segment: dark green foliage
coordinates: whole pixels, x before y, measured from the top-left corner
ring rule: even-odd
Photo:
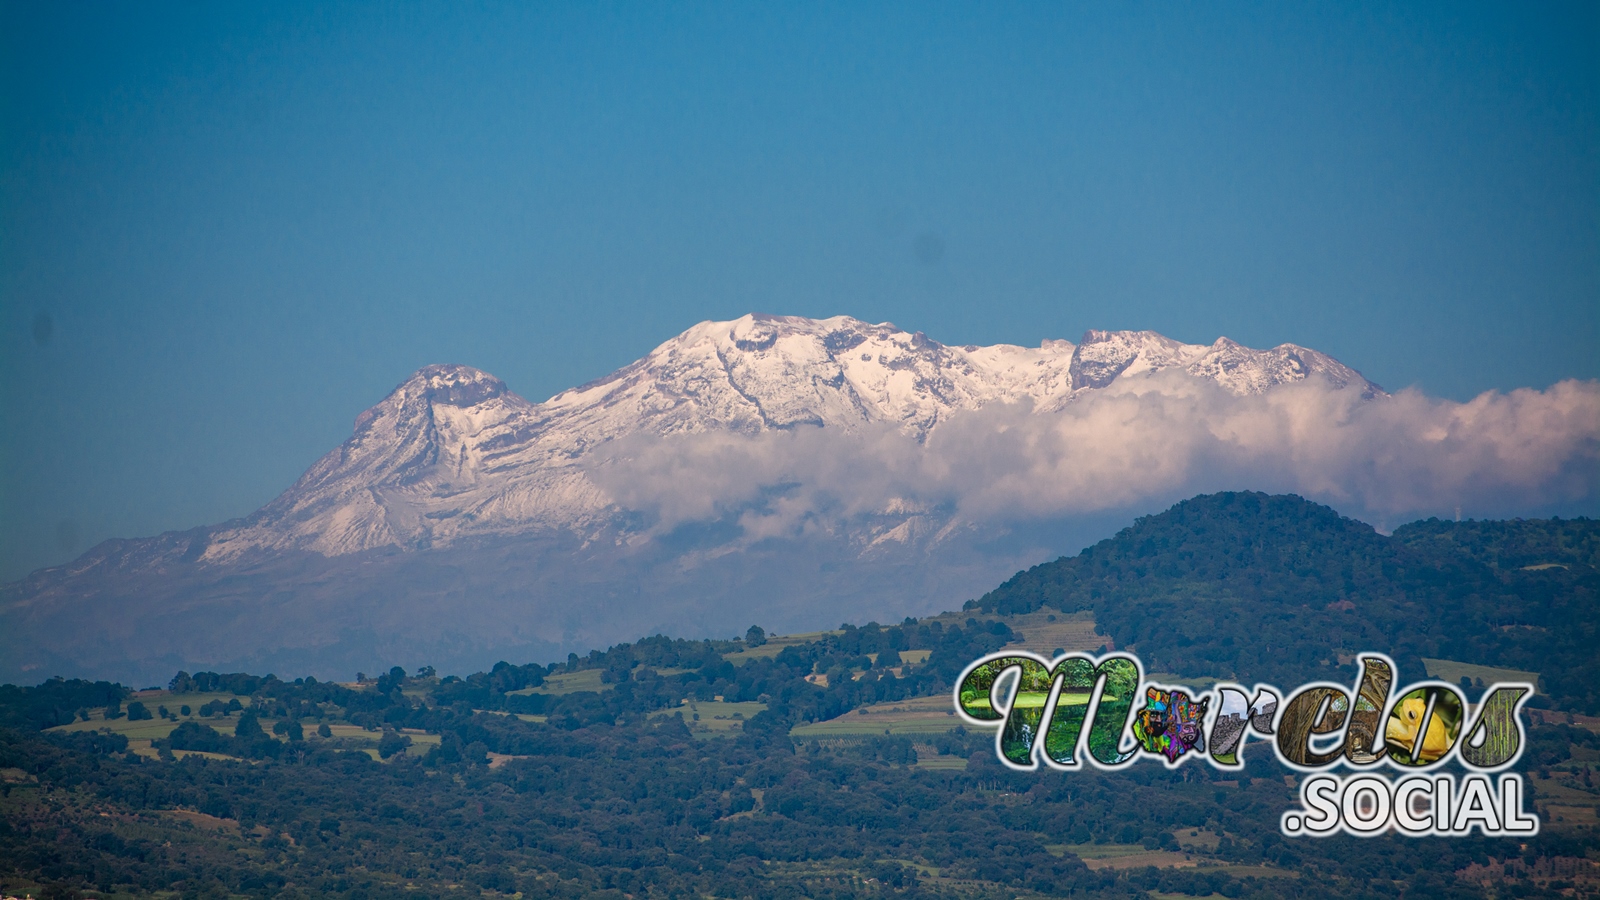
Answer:
[[[405,750],[411,743],[411,739],[392,730],[384,732],[378,744],[380,758],[387,759]]]
[[[233,738],[224,735],[207,725],[193,722],[185,722],[176,727],[164,743],[171,749],[229,754],[233,749]]]
[[[986,612],[1021,613],[1047,606],[1067,612],[1092,608],[1099,627],[1122,648],[1133,647],[1153,670],[1287,686],[1319,678],[1352,679],[1354,653],[1373,650],[1391,653],[1406,681],[1423,678],[1422,656],[1542,672],[1544,690],[1557,706],[1600,713],[1599,571],[1592,565],[1600,538],[1600,521],[1572,520],[1452,523],[1430,520],[1399,528],[1392,537],[1298,497],[1230,492],[1194,498],[1145,519],[1078,555],[1029,569],[968,606]],[[1523,569],[1551,562],[1566,568]]]
[[[241,696],[249,696],[262,689],[264,685],[277,680],[273,675],[261,677],[240,673],[220,674],[212,672],[200,672],[193,675],[181,671],[169,682],[169,690],[178,693],[198,692],[207,693],[231,693]]]
[[[27,687],[0,684],[0,727],[8,727],[35,730],[71,723],[75,719],[77,710],[107,707],[121,702],[130,692],[127,688],[104,681],[92,682],[76,679],[53,678],[37,686]]]
[[[272,730],[274,735],[280,736],[292,742],[304,740],[303,728],[299,722],[290,719],[275,723]]]
[[[129,703],[126,711],[128,719],[131,721],[149,720],[154,718],[153,714],[148,710],[142,702],[138,701],[134,701]]]
[[[1395,531],[1393,538],[1417,550],[1447,555],[1459,554],[1506,573],[1527,567],[1555,565],[1593,569],[1600,568],[1600,529],[1593,520],[1582,518],[1571,520],[1474,520],[1454,522],[1434,518],[1405,525]]]

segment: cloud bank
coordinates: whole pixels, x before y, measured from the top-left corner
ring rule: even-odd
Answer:
[[[1174,371],[1088,393],[1058,412],[1038,413],[1026,404],[1001,404],[958,415],[940,424],[923,444],[889,426],[851,431],[808,428],[750,436],[710,434],[620,440],[590,467],[590,477],[622,507],[651,514],[660,530],[698,521],[737,518],[749,538],[798,533],[865,517],[935,510],[969,522],[1001,525],[1144,507],[1212,490],[1241,489],[1299,493],[1367,521],[1392,524],[1429,515],[1506,516],[1600,501],[1600,382],[1563,381],[1547,389],[1488,392],[1462,404],[1408,390],[1372,401],[1316,380],[1285,386],[1254,396],[1240,396]]]

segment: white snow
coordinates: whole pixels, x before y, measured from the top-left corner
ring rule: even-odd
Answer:
[[[1079,344],[1050,338],[1035,349],[1006,344],[954,348],[886,323],[872,324],[841,316],[824,320],[751,314],[730,322],[703,322],[659,346],[644,358],[588,385],[562,392],[543,403],[527,402],[489,374],[463,366],[430,366],[419,371],[357,420],[356,434],[311,467],[288,491],[241,524],[215,533],[204,558],[220,562],[257,549],[302,548],[333,556],[383,546],[438,546],[468,535],[556,528],[590,532],[613,519],[618,509],[584,472],[595,450],[628,436],[711,433],[751,434],[809,426],[848,431],[886,423],[922,441],[953,413],[1000,402],[1028,401],[1039,412],[1059,409],[1084,392],[1175,367],[1239,394],[1259,394],[1277,385],[1317,376],[1377,396],[1382,390],[1324,354],[1287,344],[1262,352],[1222,338],[1209,346],[1183,344],[1152,332],[1089,332]],[[903,520],[878,534],[877,541],[907,540],[922,530],[917,510],[884,510]]]

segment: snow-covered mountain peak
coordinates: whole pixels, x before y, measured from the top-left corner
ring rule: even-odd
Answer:
[[[1076,389],[1104,388],[1124,373],[1137,374],[1192,362],[1204,352],[1204,347],[1186,345],[1152,331],[1108,331],[1090,330],[1084,334],[1072,358],[1070,369],[1073,384]]]
[[[431,402],[462,407],[472,406],[509,392],[504,382],[490,374],[468,366],[446,364],[426,366],[417,372],[396,390],[409,392],[419,392]]]
[[[825,319],[753,314],[735,320],[701,322],[614,373],[536,404],[523,399],[492,375],[466,366],[442,365],[422,368],[358,418],[353,436],[310,468],[292,488],[242,524],[217,530],[205,558],[225,560],[252,549],[297,547],[332,555],[386,545],[431,546],[472,534],[517,532],[543,527],[590,533],[616,519],[617,505],[589,476],[598,450],[622,439],[717,433],[751,435],[810,426],[845,432],[886,424],[920,442],[949,417],[993,403],[1026,401],[1044,415],[1119,380],[1174,369],[1244,396],[1315,376],[1360,388],[1368,398],[1382,392],[1353,370],[1322,354],[1289,344],[1259,352],[1222,337],[1210,345],[1185,344],[1150,331],[1088,331],[1078,344],[1050,338],[1031,348],[1008,344],[951,346],[885,322],[874,324],[842,315]]]

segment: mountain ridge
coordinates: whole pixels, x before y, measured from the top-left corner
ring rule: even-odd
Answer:
[[[310,466],[284,493],[247,517],[179,532],[103,542],[67,565],[40,570],[0,589],[0,669],[114,670],[123,664],[155,674],[176,664],[282,666],[338,671],[384,656],[463,665],[504,652],[559,653],[637,637],[642,627],[695,635],[747,617],[795,631],[865,614],[890,619],[958,605],[1012,572],[1077,544],[1102,526],[1090,517],[1069,527],[1042,523],[1019,529],[966,515],[941,500],[885,494],[846,510],[752,523],[749,512],[785,511],[784,491],[751,484],[750,499],[669,522],[616,494],[612,477],[639,442],[710,438],[735,444],[775,436],[812,437],[786,449],[805,458],[833,454],[839,440],[897,440],[899,451],[922,446],[958,419],[971,428],[1004,427],[982,417],[998,406],[1034,420],[1068,409],[1088,396],[1177,381],[1244,397],[1318,378],[1364,402],[1386,396],[1356,371],[1296,344],[1254,351],[1225,339],[1192,346],[1149,332],[1088,332],[1080,342],[1046,339],[1038,347],[946,345],[885,322],[750,315],[732,321],[700,323],[604,378],[532,403],[490,373],[462,365],[424,366],[355,419],[350,437]],[[726,465],[716,453],[680,459],[664,444],[660,455],[690,468]],[[730,469],[727,479],[768,477]]]
[[[949,346],[887,323],[871,324],[843,316],[820,320],[752,314],[732,321],[699,323],[620,370],[537,403],[524,399],[488,372],[461,365],[426,365],[356,418],[351,437],[313,464],[288,490],[253,514],[215,526],[198,561],[225,564],[256,552],[295,548],[334,556],[388,546],[417,550],[476,534],[569,529],[595,540],[618,522],[620,509],[584,468],[597,449],[635,433],[660,437],[711,432],[747,435],[809,427],[849,431],[884,424],[923,440],[950,416],[996,403],[1029,402],[1037,413],[1056,411],[1091,391],[1174,368],[1238,394],[1259,394],[1277,386],[1319,377],[1377,398],[1383,390],[1331,357],[1291,344],[1255,351],[1222,337],[1209,346],[1184,344],[1152,332],[1088,331],[1079,343],[1046,338],[1037,349],[1004,344]]]

